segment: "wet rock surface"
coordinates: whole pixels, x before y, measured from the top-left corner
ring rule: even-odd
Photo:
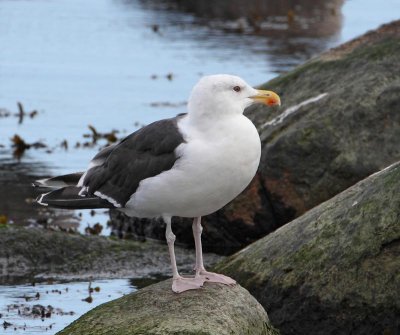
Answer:
[[[204,230],[203,237],[205,250],[228,254],[271,232],[371,174],[400,159],[400,82],[400,21],[396,21],[338,47],[261,86],[275,91],[281,96],[283,104],[279,110],[272,110],[261,105],[253,107],[245,112],[258,128],[262,142],[262,158],[257,176],[245,191],[231,203],[216,213],[203,218]],[[119,214],[112,214],[112,223],[117,234],[131,233],[142,238],[146,237],[159,238],[163,235],[164,227],[157,221],[131,219]],[[193,246],[190,220],[176,220],[173,225],[178,242]]]
[[[273,324],[284,334],[361,334],[398,334],[400,329],[400,278],[399,274],[400,258],[400,163],[396,163],[388,168],[371,176],[284,226],[217,265],[216,270],[232,277],[251,292],[266,309]]]
[[[248,112],[259,129],[263,149],[260,167],[261,180],[272,204],[274,215],[279,224],[287,222],[340,192],[369,175],[400,159],[400,115],[397,111],[400,107],[400,67],[399,63],[400,39],[400,20],[390,24],[330,51],[294,70],[263,85],[280,93],[284,104],[280,116],[272,115],[267,119],[260,116],[266,114],[260,106]]]
[[[149,241],[143,242],[119,240],[98,236],[85,236],[78,234],[71,234],[36,228],[27,228],[6,226],[0,228],[0,283],[33,282],[46,278],[65,279],[110,278],[125,278],[163,276],[170,276],[170,263],[167,246],[162,243]],[[178,248],[176,250],[177,261],[179,269],[190,274],[194,266],[194,253]],[[219,257],[211,253],[205,256],[205,261],[209,264],[215,263]]]
[[[102,305],[92,310],[70,325],[58,334],[126,334],[157,335],[182,334],[193,335],[197,334],[210,335],[241,334],[262,335],[279,334],[271,325],[264,309],[247,291],[238,285],[232,287],[219,284],[206,284],[201,290],[188,291],[178,294],[171,292],[171,280],[163,282],[147,287],[135,293],[127,295],[121,298]]]

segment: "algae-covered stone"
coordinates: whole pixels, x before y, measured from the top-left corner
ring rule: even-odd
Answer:
[[[58,334],[63,335],[97,335],[101,334],[142,335],[259,335],[279,334],[270,324],[267,314],[263,308],[245,289],[238,285],[231,287],[218,284],[206,284],[202,289],[184,292],[180,294],[173,293],[171,289],[171,281],[167,280],[97,307],[81,317]]]
[[[396,163],[388,168],[371,176],[284,226],[217,265],[217,271],[230,275],[251,292],[266,309],[273,324],[285,334],[320,334],[329,335],[352,334],[399,334],[400,326],[400,163]]]
[[[32,281],[42,278],[60,278],[77,279],[94,277],[95,278],[148,277],[154,275],[170,276],[170,261],[166,244],[149,241],[143,242],[112,239],[100,236],[85,236],[78,234],[70,234],[42,229],[14,227],[9,226],[0,229],[0,283],[10,283]],[[180,270],[191,271],[195,262],[193,253],[185,251],[177,246],[176,250],[177,262]],[[216,259],[221,258],[214,255],[208,254],[204,258],[207,263],[215,263]]]
[[[274,90],[281,95],[282,107],[276,110],[260,105],[249,109],[247,114],[257,126],[262,140],[262,156],[258,174],[246,191],[218,212],[203,218],[204,227],[203,242],[204,250],[226,253],[236,250],[263,236],[337,194],[371,174],[400,159],[400,20],[364,35],[324,54],[264,84],[262,88]],[[112,220],[116,230],[129,231],[136,235],[157,238],[163,235],[163,230],[157,221],[132,219],[113,215]],[[172,226],[177,232],[177,241],[193,246],[190,220],[176,220]]]
[[[316,58],[286,74],[267,82],[263,87],[277,91],[281,96],[283,104],[280,116],[268,114],[264,107],[259,106],[249,112],[259,131],[263,146],[260,167],[260,180],[271,201],[275,219],[281,224],[289,221],[373,173],[400,159],[400,74],[400,21],[396,21],[364,35]]]

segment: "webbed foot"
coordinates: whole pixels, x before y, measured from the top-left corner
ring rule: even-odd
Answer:
[[[178,293],[180,293],[189,290],[200,289],[203,285],[206,280],[205,278],[201,276],[191,277],[182,277],[180,276],[176,278],[173,278],[172,288],[173,292]]]

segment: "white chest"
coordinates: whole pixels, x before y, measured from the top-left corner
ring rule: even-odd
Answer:
[[[193,217],[207,215],[221,208],[240,194],[251,181],[257,170],[260,158],[261,148],[259,136],[253,124],[245,117],[240,115],[226,122],[209,127],[206,131],[199,132],[186,128],[184,124],[180,127],[185,133],[186,142],[177,148],[176,153],[180,157],[172,169],[152,178],[148,178],[141,183],[139,189],[129,202],[130,207],[135,208],[135,215],[142,216],[171,215]]]
[[[259,163],[261,151],[261,146],[259,136],[253,124],[246,117],[242,116],[210,129],[208,132],[200,134],[197,138],[189,138],[188,143],[183,145],[177,152],[181,151],[184,158],[181,163],[183,168],[188,167],[192,172],[203,176],[207,175],[209,179],[220,180],[219,185],[234,188],[241,189],[243,183],[247,185],[256,172]]]

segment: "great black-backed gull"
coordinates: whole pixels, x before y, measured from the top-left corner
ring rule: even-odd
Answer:
[[[188,113],[179,115],[173,118],[157,121],[140,129],[123,139],[120,143],[108,147],[99,152],[92,160],[86,172],[73,174],[37,181],[35,185],[57,188],[38,197],[38,204],[54,207],[72,209],[105,208],[116,208],[129,216],[152,218],[161,216],[166,223],[166,234],[173,274],[173,292],[180,292],[199,288],[207,281],[232,285],[236,281],[223,275],[206,271],[203,265],[201,241],[201,217],[216,211],[231,201],[246,188],[257,171],[261,152],[261,146],[258,133],[252,122],[243,115],[244,109],[256,101],[272,106],[280,104],[280,98],[275,92],[254,89],[239,77],[230,75],[213,75],[203,77],[193,88],[188,104]],[[175,236],[171,228],[171,220],[172,216],[192,217],[196,253],[195,276],[189,278],[180,276],[177,269],[174,251]]]

